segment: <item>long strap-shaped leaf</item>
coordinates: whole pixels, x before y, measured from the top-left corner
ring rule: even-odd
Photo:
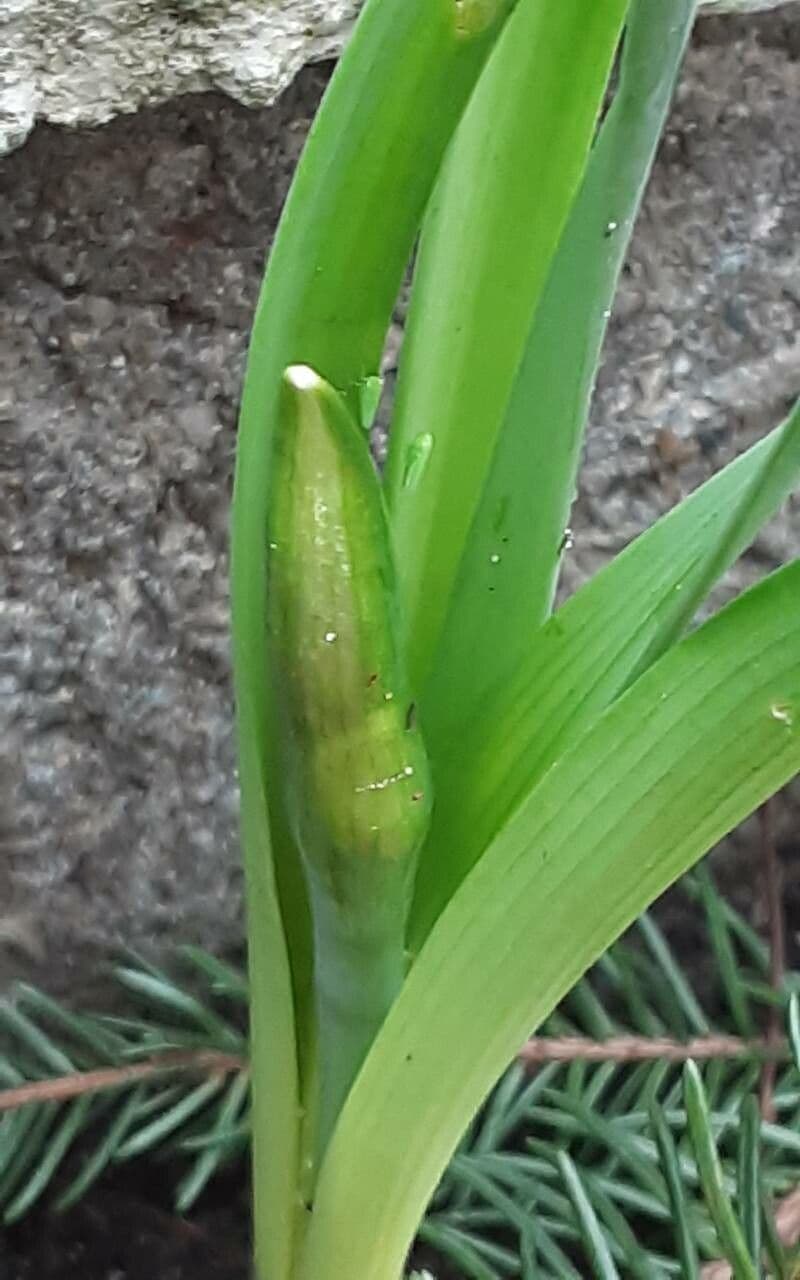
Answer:
[[[388,497],[395,530],[399,570],[406,594],[411,678],[417,689],[427,675],[466,535],[480,496],[537,302],[585,163],[628,0],[524,0],[511,18],[461,123],[433,197],[423,232],[402,359],[387,474]],[[429,440],[427,465],[414,467],[415,439]]]
[[[800,567],[799,561],[754,588],[664,656],[565,754],[530,795],[459,889],[428,940],[371,1051],[345,1107],[320,1176],[303,1280],[397,1280],[417,1223],[463,1129],[519,1045],[588,967],[637,914],[720,838],[800,769]]]
[[[283,369],[296,362],[309,363],[353,399],[360,379],[375,372],[394,300],[444,150],[514,0],[368,0],[353,38],[337,70],[313,128],[282,219],[256,314],[241,413],[233,524],[233,632],[239,736],[243,842],[247,875],[254,1099],[256,1260],[262,1280],[284,1280],[290,1264],[292,1221],[298,1216],[297,1173],[298,1081],[293,1002],[307,1003],[310,962],[304,888],[275,785],[280,763],[271,756],[269,683],[265,657],[266,524],[271,442]]]
[[[617,280],[666,115],[694,14],[696,0],[633,0],[627,22],[617,89],[590,156],[536,312],[492,462],[490,473],[462,556],[442,639],[421,704],[430,751],[437,757],[439,722],[445,718],[448,736],[453,708],[463,722],[470,719],[490,687],[514,671],[530,645],[530,638],[549,613],[576,476],[589,402]]]
[[[448,735],[449,751],[439,758],[433,826],[420,863],[411,933],[412,948],[419,944],[457,885],[525,794],[575,736],[586,729],[635,677],[679,636],[718,577],[732,564],[796,485],[800,476],[800,403],[787,422],[697,490],[640,537],[572,597],[534,637],[512,680],[491,692],[468,726],[452,724]]]

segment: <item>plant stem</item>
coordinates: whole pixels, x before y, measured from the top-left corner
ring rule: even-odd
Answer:
[[[330,893],[312,889],[316,963],[315,980],[319,1046],[319,1109],[316,1148],[318,1164],[326,1148],[340,1111],[369,1048],[402,984],[405,968],[403,915],[390,922],[378,920],[366,924],[333,900]]]

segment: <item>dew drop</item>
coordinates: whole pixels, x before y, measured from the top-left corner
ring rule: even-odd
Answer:
[[[413,767],[409,765],[404,767],[403,772],[406,777],[409,777],[413,775],[414,771]]]
[[[334,643],[337,639],[337,632],[330,630],[324,634],[324,640],[326,644],[330,644]]]
[[[498,553],[494,553],[490,555],[490,564],[494,566],[499,565],[501,558]]]
[[[574,536],[571,527],[567,526],[564,531],[559,548],[559,553],[565,552],[571,550],[574,545]]]
[[[402,488],[413,490],[417,486],[425,471],[431,456],[434,445],[434,438],[431,433],[427,432],[417,436],[408,447],[406,453],[402,481]]]
[[[793,713],[791,708],[785,704],[773,704],[771,707],[772,718],[789,727],[793,726]]]
[[[603,312],[603,318],[607,320],[611,317],[612,313],[611,308],[606,308]]]
[[[609,220],[606,225],[605,234],[606,236],[610,236],[614,234],[618,229],[619,223],[615,220]]]
[[[384,693],[384,700],[388,702],[393,700],[394,696],[393,692],[389,691]]]
[[[269,549],[273,551],[277,550],[278,548],[278,543],[270,540],[269,545]]]

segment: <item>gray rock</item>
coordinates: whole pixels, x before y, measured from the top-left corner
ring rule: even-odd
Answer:
[[[356,11],[354,0],[68,0],[0,0],[0,154],[20,144],[38,119],[73,126],[108,122],[113,116],[190,92],[219,88],[247,105],[270,104],[306,62],[338,52]]]
[[[0,155],[22,143],[37,119],[71,126],[106,123],[116,115],[193,92],[218,89],[250,107],[270,104],[306,62],[334,55],[340,49],[359,7],[359,0],[67,0],[0,0]],[[711,10],[733,12],[771,8],[792,0],[699,0]]]
[[[158,950],[187,939],[224,953],[240,946],[242,929],[228,633],[227,526],[236,415],[249,324],[265,252],[326,73],[305,70],[274,108],[249,110],[218,94],[197,94],[87,132],[39,125],[26,145],[0,165],[0,697],[3,741],[0,791],[0,976],[22,972],[85,994],[98,956],[124,944]],[[781,418],[800,385],[800,235],[800,60],[800,12],[778,17],[707,20],[697,33],[615,309],[592,420],[565,579],[570,590],[645,525]],[[730,593],[799,549],[800,506],[794,499],[724,585]],[[392,371],[401,334],[393,329],[386,365]],[[787,831],[797,809],[783,809]]]

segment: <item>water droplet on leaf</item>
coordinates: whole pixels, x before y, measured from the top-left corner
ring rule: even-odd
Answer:
[[[337,633],[332,630],[328,630],[324,636],[324,640],[326,644],[330,644],[334,643],[337,639]]]
[[[772,718],[789,727],[793,726],[793,713],[792,708],[785,704],[773,704],[771,707]]]

